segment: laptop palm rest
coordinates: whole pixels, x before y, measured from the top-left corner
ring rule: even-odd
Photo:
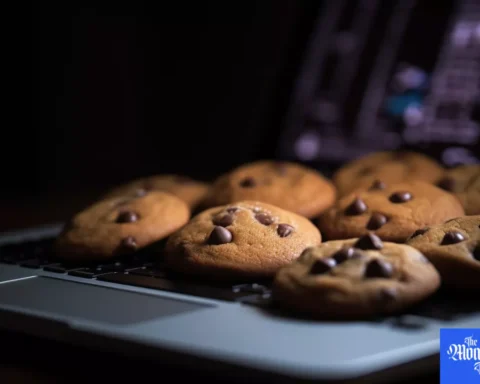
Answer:
[[[4,305],[17,308],[20,312],[22,308],[62,317],[74,319],[81,319],[117,325],[129,325],[137,323],[211,307],[206,305],[159,297],[151,295],[80,283],[39,276],[0,284],[0,308]]]

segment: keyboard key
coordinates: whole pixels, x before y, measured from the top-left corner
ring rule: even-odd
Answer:
[[[231,288],[235,292],[242,292],[256,294],[262,294],[270,292],[269,288],[264,285],[262,285],[255,283],[251,283],[253,284],[246,284],[236,285]]]
[[[53,264],[55,265],[50,265],[43,268],[45,270],[44,271],[56,273],[65,273],[78,269],[82,269],[86,267],[84,266],[69,266],[61,264]]]
[[[230,289],[220,288],[180,281],[170,281],[165,279],[134,275],[130,274],[107,274],[98,277],[98,280],[108,282],[122,284],[139,287],[172,292],[194,296],[221,300],[230,301],[235,301],[240,298],[246,296],[246,293],[234,292]]]
[[[16,254],[18,255],[11,256],[7,256],[3,258],[2,258],[1,262],[5,264],[11,264],[11,265],[20,263],[30,259],[26,255],[22,254]]]
[[[68,272],[69,275],[78,277],[91,278],[104,274],[108,273],[129,271],[132,269],[141,267],[142,264],[138,262],[123,262],[120,261],[109,264],[103,264],[96,266],[77,269]]]
[[[135,260],[133,261],[119,261],[109,264],[103,264],[98,267],[102,269],[102,271],[109,272],[121,272],[128,271],[130,270],[139,268],[143,266],[144,262],[139,260]]]
[[[92,278],[97,277],[104,274],[111,273],[111,272],[104,271],[103,269],[99,268],[82,268],[84,269],[79,269],[71,271],[68,272],[68,275],[77,277],[88,278]]]
[[[24,262],[20,263],[20,266],[27,268],[36,269],[42,268],[47,266],[49,265],[53,265],[54,263],[50,261],[46,260],[38,259],[31,259]]]
[[[265,294],[254,295],[248,296],[240,300],[241,303],[260,307],[267,307],[271,306],[271,294],[269,293],[263,293]]]
[[[132,275],[145,276],[159,278],[167,277],[165,271],[159,269],[145,268],[140,268],[136,269],[130,270],[127,272]]]
[[[88,278],[92,278],[96,276],[96,273],[92,271],[87,269],[83,270],[84,269],[80,269],[78,270],[69,271],[68,274],[68,275],[77,277]]]

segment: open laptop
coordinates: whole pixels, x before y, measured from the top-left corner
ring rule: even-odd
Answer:
[[[439,351],[439,329],[443,327],[480,327],[480,308],[474,299],[440,293],[403,315],[349,323],[311,321],[283,316],[271,308],[269,285],[264,282],[220,286],[182,280],[168,275],[157,260],[153,260],[147,250],[125,259],[98,265],[67,265],[52,259],[48,248],[63,226],[59,224],[2,234],[0,238],[0,328],[23,332],[76,345],[117,351],[125,355],[170,358],[178,364],[216,370],[224,368],[240,377],[275,378],[293,382],[308,381],[377,382],[410,377],[437,366]],[[479,162],[480,31],[480,3],[476,1],[449,2],[437,12],[426,12],[419,1],[382,2],[373,0],[325,2],[293,92],[284,130],[278,146],[278,158],[301,161],[327,171],[371,151],[407,147],[427,152],[449,166]],[[435,26],[434,32],[418,34],[426,26]]]

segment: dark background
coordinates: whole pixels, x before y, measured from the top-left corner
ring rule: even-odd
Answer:
[[[3,119],[0,156],[3,165],[0,188],[0,209],[5,217],[0,223],[0,229],[16,228],[48,221],[64,220],[96,198],[109,187],[151,174],[177,173],[208,181],[242,163],[290,152],[299,133],[297,125],[286,127],[285,115],[292,101],[292,88],[301,68],[319,11],[326,0],[201,1],[148,2],[144,1],[74,1],[35,3],[31,7],[31,25],[25,20],[26,10],[11,14],[14,26],[8,30],[7,40],[14,48],[11,53],[3,53],[4,61],[21,69],[19,76],[4,70],[4,78],[13,81],[13,93],[4,92],[10,102],[5,111],[12,117]],[[409,34],[396,59],[433,67],[437,49],[433,40],[441,42],[452,10],[451,0],[417,2],[415,17],[410,21]],[[349,102],[354,106],[359,103],[384,31],[381,26],[390,21],[389,12],[379,12],[379,20],[370,33],[374,37],[363,54],[365,71],[356,74],[361,84],[354,87]],[[424,146],[412,148],[439,158],[445,146],[429,145],[428,151]],[[32,31],[25,44],[14,40],[30,26]],[[290,150],[277,151],[280,137]],[[354,109],[343,114],[351,120],[357,118]],[[382,9],[390,9],[394,3],[383,3]],[[357,138],[350,135],[355,148],[359,146]],[[20,110],[13,112],[12,103]],[[320,164],[308,164],[320,168]]]
[[[88,187],[99,189],[137,177],[154,173],[174,172],[187,174],[197,178],[209,179],[242,162],[272,156],[294,74],[320,3],[316,1],[273,1],[211,2],[178,1],[148,6],[148,2],[132,1],[89,6],[84,2],[65,2],[49,6],[38,2],[32,8],[32,126],[37,135],[35,161],[24,172],[27,179],[35,178],[35,184],[16,185],[10,192],[19,195],[71,194]]]
[[[29,25],[25,8],[11,14],[7,42],[13,48],[3,55],[12,68],[4,72],[4,79],[12,83],[11,90],[3,92],[9,98],[2,125],[1,160],[4,165],[0,187],[1,231],[64,220],[93,200],[108,187],[147,175],[166,172],[186,174],[198,179],[209,180],[241,163],[260,158],[270,158],[274,156],[292,85],[318,11],[322,1],[273,0],[232,2],[218,1],[145,2],[141,1],[93,2],[72,0],[64,2],[31,2],[31,35],[24,40],[23,35]]]

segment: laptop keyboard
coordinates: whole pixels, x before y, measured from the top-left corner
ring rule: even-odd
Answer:
[[[42,269],[47,272],[62,275],[68,275],[85,279],[94,279],[104,282],[151,289],[178,293],[187,295],[233,302],[263,307],[269,307],[271,294],[268,282],[239,282],[235,284],[215,284],[190,279],[174,274],[166,269],[156,254],[154,260],[148,250],[139,252],[128,257],[104,263],[91,263],[79,264],[65,263],[54,259],[49,251],[54,239],[43,239],[38,241],[10,244],[0,246],[0,263],[15,265],[32,269]],[[407,313],[409,315],[419,316],[426,319],[435,319],[445,321],[453,321],[470,314],[479,313],[480,309],[474,297],[468,297],[439,292]]]
[[[152,260],[152,254],[147,251],[141,251],[129,257],[103,263],[67,263],[55,260],[50,251],[54,238],[22,243],[8,244],[0,246],[0,263],[15,265],[32,269],[42,269],[47,272],[72,276],[87,279],[94,279],[105,282],[179,293],[199,297],[242,303],[259,306],[269,305],[270,291],[268,282],[257,283],[219,284],[213,284],[200,281],[187,280],[183,277],[173,274],[165,268],[161,261],[158,261],[158,254]]]

